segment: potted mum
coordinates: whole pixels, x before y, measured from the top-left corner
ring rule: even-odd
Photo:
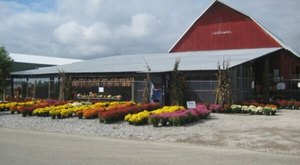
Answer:
[[[256,114],[257,111],[255,106],[251,105],[247,108],[250,108],[248,110],[250,115],[252,115]]]
[[[249,107],[247,106],[242,106],[241,111],[243,113],[249,113]]]
[[[277,110],[276,108],[271,108],[271,115],[275,115]]]
[[[231,109],[233,113],[240,113],[242,108],[242,106],[240,105],[233,104],[232,106],[231,104]]]
[[[268,107],[264,107],[262,110],[262,113],[265,115],[270,115],[272,110],[272,109]]]
[[[78,118],[78,119],[82,119],[83,117],[83,111],[78,111],[77,110],[76,115]]]
[[[58,117],[59,111],[57,110],[51,110],[50,109],[49,114],[53,120],[54,119],[57,117]]]
[[[158,127],[160,120],[160,116],[158,115],[151,115],[148,120],[149,123],[153,125],[153,127]]]

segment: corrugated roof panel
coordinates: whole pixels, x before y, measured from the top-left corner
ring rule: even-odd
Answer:
[[[15,61],[13,62],[28,63],[40,64],[53,65],[62,65],[71,63],[76,62],[82,61],[83,60],[75,59],[64,58],[52,57],[41,56],[25,54],[14,53],[10,53],[9,56]]]
[[[217,70],[217,63],[221,62],[225,59],[230,59],[230,66],[232,67],[268,54],[277,51],[283,48],[264,48],[262,49],[240,49],[216,51],[199,51],[195,52],[173,53],[154,54],[132,55],[121,55],[117,56],[105,57],[59,66],[42,68],[38,69],[19,72],[14,72],[13,75],[30,75],[51,74],[55,74],[62,70],[66,73],[97,73],[128,72],[147,72],[147,63],[150,67],[152,72],[167,72],[172,71],[176,60],[180,58],[179,70],[185,71],[208,70]]]

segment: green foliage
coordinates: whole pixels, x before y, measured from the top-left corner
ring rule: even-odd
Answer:
[[[9,57],[9,53],[6,51],[4,47],[0,47],[0,84],[1,94],[4,94],[4,90],[7,84],[6,85],[6,80],[9,76],[11,71],[13,60]]]
[[[171,74],[171,78],[170,93],[170,104],[173,105],[177,105],[184,106],[185,104],[185,95],[186,83],[184,75],[180,72],[178,70],[179,65],[180,61],[178,58],[175,63],[174,68]]]
[[[223,59],[222,68],[219,62],[218,65],[218,71],[216,75],[217,77],[217,81],[216,98],[216,103],[219,104],[223,105],[228,104],[232,104],[232,95],[231,82],[229,68],[229,60],[226,61],[224,60]]]

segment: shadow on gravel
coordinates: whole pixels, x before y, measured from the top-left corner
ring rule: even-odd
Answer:
[[[186,127],[190,127],[200,124],[211,121],[212,120],[218,120],[220,119],[214,116],[211,116],[206,119],[201,119],[201,120],[188,124],[182,126]]]
[[[0,113],[0,117],[1,116],[11,115],[9,111],[1,111]]]

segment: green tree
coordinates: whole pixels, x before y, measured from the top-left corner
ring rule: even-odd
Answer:
[[[13,60],[10,57],[8,52],[6,51],[4,47],[0,47],[0,88],[1,92],[0,95],[4,96],[3,97],[3,100],[5,100],[5,94],[6,96],[5,91],[7,84],[7,77],[8,79],[11,71],[12,65]]]

